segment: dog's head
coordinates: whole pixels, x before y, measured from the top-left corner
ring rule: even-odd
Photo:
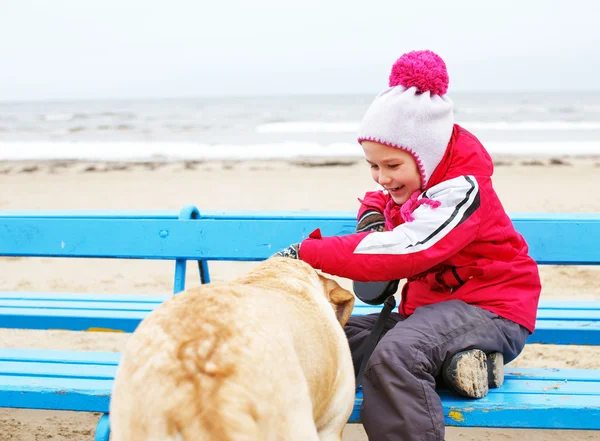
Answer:
[[[335,281],[321,274],[318,274],[319,279],[323,285],[325,294],[326,294],[330,303],[333,306],[337,319],[343,327],[350,317],[353,309],[355,299],[353,294],[349,291],[343,288]]]
[[[300,260],[284,257],[274,256],[264,261],[255,268],[237,280],[242,283],[260,284],[287,290],[291,293],[296,293],[300,295],[306,295],[317,291],[307,289],[307,284],[317,288],[326,298],[333,308],[338,321],[344,326],[352,313],[355,297],[351,292],[341,287],[336,281],[319,273],[308,264]]]

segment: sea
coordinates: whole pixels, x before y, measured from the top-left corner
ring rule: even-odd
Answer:
[[[355,95],[320,95],[245,97],[218,97],[93,100],[42,102],[0,102],[0,160],[64,160],[151,161],[276,159],[334,157],[362,157],[362,150],[356,140],[359,122],[376,94]],[[456,122],[477,136],[492,155],[565,156],[585,156],[600,155],[600,91],[594,92],[465,92],[452,94]]]

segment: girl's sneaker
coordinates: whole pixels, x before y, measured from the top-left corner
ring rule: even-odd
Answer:
[[[472,398],[481,398],[487,395],[489,388],[495,388],[499,387],[503,384],[504,376],[504,362],[502,353],[497,352],[486,354],[478,348],[457,353],[446,362],[444,363],[443,372],[444,382],[454,390],[461,395]]]

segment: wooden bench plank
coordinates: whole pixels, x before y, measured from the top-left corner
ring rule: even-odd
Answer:
[[[141,219],[179,219],[179,212],[171,210],[4,210],[0,212],[0,219],[7,218],[53,219]]]
[[[232,218],[183,220],[165,219],[111,219],[29,218],[0,217],[0,255],[15,256],[96,257],[171,259],[241,260],[245,261],[262,260],[293,243],[303,240],[316,228],[320,228],[324,236],[349,234],[354,232],[356,219],[303,219],[288,217],[282,212],[283,222],[273,217]],[[600,247],[600,217],[571,213],[569,218],[556,217],[550,220],[533,216],[514,220],[515,227],[527,240],[532,257],[540,264],[600,264],[600,257],[597,251]],[[590,240],[581,241],[582,236]],[[569,246],[577,242],[577,247]]]
[[[77,293],[45,292],[29,292],[5,291],[0,293],[0,302],[7,300],[41,301],[94,302],[94,303],[115,302],[149,303],[158,304],[163,302],[172,296],[172,294],[122,294],[100,293]],[[540,311],[557,309],[560,310],[567,310],[600,311],[600,300],[540,300],[538,310]],[[355,298],[355,307],[371,307]]]
[[[85,379],[114,379],[117,367],[116,365],[88,364],[78,364],[62,363],[57,367],[57,363],[34,361],[0,361],[0,375],[26,376],[29,377],[63,377]]]
[[[82,379],[70,377],[40,377],[22,376],[0,375],[0,407],[81,411],[92,412],[107,412],[109,408],[110,397],[112,389],[113,380]]]
[[[117,366],[121,358],[121,353],[115,352],[54,350],[34,349],[4,348],[0,348],[0,362],[5,361],[21,361],[51,363],[89,364]]]
[[[100,365],[117,366],[122,356],[120,352],[94,351],[57,350],[35,349],[4,348],[0,348],[0,362],[31,362]],[[600,371],[589,369],[555,368],[525,368],[511,367],[510,365],[505,368],[505,374],[506,378],[513,378],[530,377],[539,380],[549,381],[562,380],[566,378],[575,378],[579,381],[597,381],[600,377]]]
[[[84,300],[69,300],[57,298],[41,299],[8,299],[0,297],[0,308],[54,309],[73,310],[102,310],[125,311],[152,311],[163,301],[138,301],[127,299],[120,301],[98,301],[99,296]],[[563,301],[564,309],[555,306],[551,308],[544,308],[543,303],[538,309],[537,320],[573,320],[577,321],[594,320],[600,321],[600,301],[596,302],[597,308],[576,306],[577,301]],[[381,312],[381,306],[372,306],[357,302],[354,309],[363,315]],[[161,300],[165,301],[168,297],[161,296]],[[586,304],[591,304],[595,302],[580,302]]]
[[[75,301],[112,302],[118,302],[122,301],[140,303],[162,303],[173,295],[171,294],[166,295],[162,294],[157,295],[147,294],[126,294],[82,293],[37,292],[19,292],[5,291],[0,293],[0,300],[23,300],[32,301],[36,300],[55,301]]]
[[[458,397],[447,391],[439,391],[443,405],[446,425],[451,426],[474,427],[500,427],[550,429],[577,429],[600,430],[600,396],[571,395],[567,393],[563,395],[537,394],[506,394],[501,392],[503,388],[491,390],[487,396],[481,399],[474,400]],[[358,391],[356,399],[354,409],[348,423],[360,423],[360,407],[362,403],[362,391]]]
[[[442,398],[447,424],[459,426],[573,428],[600,429],[600,383],[597,370],[507,368],[505,384],[501,389],[492,389],[486,398],[471,401],[442,390],[438,391]],[[119,353],[9,349],[0,349],[0,407],[15,407],[103,412],[108,410],[112,381],[120,355]],[[358,422],[358,411],[362,398],[359,392],[355,405],[355,410],[349,422]],[[11,375],[16,370],[19,375]]]
[[[563,375],[556,378],[545,378],[541,372],[538,376],[526,372],[522,375],[516,376],[507,375],[506,378],[513,381],[507,381],[502,388],[502,394],[528,394],[589,395],[600,397],[600,378],[595,378],[593,382],[591,377],[581,379],[579,373],[573,373],[569,376]],[[93,379],[97,380],[114,379],[117,369],[117,365],[87,364],[77,364],[63,363],[59,365],[55,363],[39,361],[0,361],[0,376],[7,375],[36,378],[41,377],[84,379]]]
[[[55,329],[79,331],[133,332],[140,322],[150,312],[142,310],[127,311],[129,310],[80,309],[24,308],[10,308],[0,307],[0,324],[6,328],[29,329]],[[537,320],[535,333],[529,337],[528,343],[596,345],[600,345],[600,320],[568,320],[558,319],[556,320]],[[370,310],[367,308],[356,308],[353,315],[362,315]]]

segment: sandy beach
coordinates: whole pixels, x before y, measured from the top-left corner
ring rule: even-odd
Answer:
[[[154,163],[8,162],[0,163],[0,210],[102,210],[122,209],[177,210],[191,203],[200,209],[255,210],[357,210],[358,198],[374,187],[366,163],[353,159],[322,159],[322,160]],[[171,292],[173,262],[64,259],[0,258],[0,290],[162,294]],[[593,196],[593,189],[600,189],[600,158],[527,158],[506,157],[495,158],[494,186],[508,212],[600,212],[600,199]],[[92,441],[98,414],[0,409],[0,441],[33,441],[50,439],[54,441]],[[128,337],[123,334],[17,330],[0,329],[0,347],[120,351]],[[566,267],[541,267],[544,299],[600,299],[600,267]],[[529,345],[512,366],[543,367],[600,368],[600,348]],[[487,440],[519,440],[527,437],[528,441],[561,440],[600,440],[600,432],[570,431],[482,429],[464,429],[448,428],[448,441]],[[228,280],[244,272],[254,264],[218,262],[210,264],[212,280]],[[367,439],[360,425],[347,427],[344,441],[363,441]],[[188,287],[198,283],[197,274],[190,265]]]

